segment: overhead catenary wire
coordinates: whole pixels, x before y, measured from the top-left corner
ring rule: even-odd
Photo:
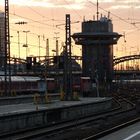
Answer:
[[[45,25],[50,27],[53,27],[54,28],[55,27],[49,24],[46,23],[43,23],[39,21],[37,21],[27,17],[21,16],[22,15],[12,14],[12,15],[14,15],[21,18],[27,19],[34,22],[39,23],[39,24]],[[10,13],[11,14],[11,13]]]
[[[28,42],[28,46],[37,47],[38,49],[38,45],[33,44],[29,44]],[[16,44],[18,44],[18,42],[11,41],[11,43]],[[19,44],[22,45],[26,43],[20,42]],[[42,49],[47,49],[44,47],[40,46]]]
[[[36,20],[26,17],[16,14],[14,10],[14,13],[10,13],[10,15],[16,16],[30,21],[43,25],[48,26],[52,28],[57,28],[59,30],[63,31],[66,30],[59,27],[45,23],[40,21],[41,20]],[[35,12],[42,17],[45,17],[46,19],[46,17],[42,15],[38,12],[32,8],[28,6],[27,7],[31,9],[33,9],[31,10]],[[49,21],[65,21],[63,20],[53,19],[49,19]],[[66,0],[65,2],[68,4],[68,3]],[[75,12],[77,13],[76,10]],[[79,14],[78,15],[81,17]],[[0,11],[1,11],[1,10],[0,9]],[[2,12],[3,12],[3,11],[2,10]],[[43,19],[43,21],[44,21],[44,20]],[[39,27],[38,26],[38,28],[39,28]],[[43,27],[42,26],[42,28],[43,28]]]
[[[30,21],[34,23],[37,23],[42,25],[44,25],[39,27],[39,25],[38,28],[43,28],[43,26],[46,26],[50,28],[54,28],[53,29],[57,27],[54,26],[50,24],[44,23],[44,20],[39,21],[37,20],[32,19],[27,17],[21,16],[17,14],[14,12],[14,14],[10,13],[11,14],[15,16],[23,18],[29,20],[29,24],[30,22]],[[109,13],[114,16],[118,19],[122,21],[131,25],[137,29],[134,31],[139,30],[138,27],[134,26],[132,23],[125,19],[124,19],[117,15],[112,13],[113,12]],[[81,18],[82,17],[77,10],[75,10],[69,2],[70,1],[65,0],[65,3],[70,6],[72,10],[76,13],[77,16]],[[28,7],[35,13],[39,15],[40,17],[48,19],[47,18],[48,17],[44,17],[41,13],[36,10],[35,10],[32,8],[28,6],[26,7]],[[108,11],[104,9],[99,6],[99,8],[105,11],[105,12],[109,12]],[[93,5],[97,6],[95,5],[97,4],[95,4],[89,0],[86,1],[90,1],[92,4]],[[63,29],[59,27],[60,28],[56,28],[58,29],[64,31],[64,29]],[[32,26],[38,27],[36,25],[29,25],[27,26]],[[54,19],[49,19],[51,21],[52,20],[56,21],[56,19],[52,18]],[[126,35],[131,33],[129,32],[127,33],[126,34]],[[46,21],[48,21],[47,19]]]
[[[26,19],[27,19],[34,22],[44,25],[55,28],[55,26],[45,23],[43,23],[37,20],[32,20],[34,19],[29,18],[16,14],[15,15],[15,11],[14,13],[9,13],[12,15]],[[111,12],[109,13],[114,16],[115,17],[116,17],[120,20],[124,21],[124,22],[132,25],[135,26],[135,25],[129,22],[125,19],[124,19],[121,17]],[[31,10],[35,12],[42,17],[45,17],[46,19],[46,17],[42,15],[38,12],[32,8],[28,6],[26,7],[29,7],[31,9],[33,9]],[[77,15],[81,18],[82,16],[73,8],[72,8]],[[88,2],[95,6],[96,6],[96,4],[89,0],[87,0]],[[103,8],[99,6],[99,8],[106,12],[109,12]],[[70,5],[71,8],[72,6],[65,0],[64,0],[66,4]],[[56,20],[54,19],[49,19],[52,20]]]
[[[25,5],[35,13],[43,18],[45,18],[49,19],[49,18],[41,14],[37,11],[31,7],[27,5]]]
[[[127,33],[124,35],[129,35],[136,31],[139,31],[140,29],[138,26],[137,27],[135,23],[132,23],[132,20],[130,23],[128,19],[125,19],[119,16],[118,15],[111,12],[110,13],[110,15],[114,16],[115,17],[121,21],[123,21],[123,22],[128,24],[134,27],[133,31]],[[107,13],[110,12],[108,10],[106,10],[103,8],[99,6],[99,10],[100,9]],[[89,3],[95,6],[97,6],[96,3],[91,2],[93,1],[87,0]],[[133,16],[133,18],[134,18],[134,17]],[[135,29],[135,30],[134,31],[134,29]]]
[[[65,3],[69,5],[76,14],[81,18],[83,17],[70,5],[68,1],[67,3],[67,0],[64,0]]]
[[[45,21],[45,23],[40,21],[41,20],[36,20],[26,17],[19,15],[14,12],[15,13],[10,13],[10,15],[16,16],[22,18],[33,22],[36,23],[46,26],[53,28],[56,28],[62,30],[62,29],[56,27],[56,26],[49,24],[48,25]],[[51,20],[58,21],[58,20],[53,19],[49,19]],[[1,9],[0,11],[3,12]],[[62,21],[64,20],[59,20],[61,21]]]
[[[132,23],[121,17],[116,14],[115,14],[111,12],[110,13],[111,15],[126,23],[130,25],[134,26]],[[103,9],[105,8],[103,8],[99,6],[98,5],[99,9],[103,10],[103,11],[108,13],[110,11]],[[89,0],[87,0],[89,3],[95,6],[98,6],[96,4]],[[136,27],[136,26],[135,25],[135,27]]]

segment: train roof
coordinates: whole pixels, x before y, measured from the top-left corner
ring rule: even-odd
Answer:
[[[40,77],[26,76],[11,76],[11,81],[35,81],[40,80]],[[5,81],[5,76],[0,76],[0,81]],[[9,79],[8,75],[7,77],[7,81]]]
[[[81,77],[81,79],[90,79],[90,77]]]
[[[118,82],[123,83],[121,82],[126,83],[137,83],[138,82],[139,84],[140,80],[140,79],[135,79],[127,80],[123,79],[125,80],[114,80],[116,79],[112,80],[113,83]]]
[[[19,82],[24,81],[29,81],[29,82],[41,80],[41,78],[40,77],[28,76],[11,76],[11,81],[21,81]],[[5,76],[1,75],[0,77],[0,81],[5,81]],[[56,79],[54,78],[46,78],[47,81],[53,81]],[[9,78],[7,75],[7,82]]]

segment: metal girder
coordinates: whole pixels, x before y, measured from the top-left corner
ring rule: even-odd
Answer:
[[[113,59],[113,64],[114,66],[120,63],[127,61],[136,59],[140,59],[140,55],[129,55],[131,56],[126,56]]]
[[[70,14],[66,14],[66,28],[65,26],[66,34],[66,39],[64,51],[64,91],[66,95],[66,98],[64,99],[68,100],[72,100],[72,70],[71,55],[71,29],[70,18]]]
[[[5,74],[5,93],[7,96],[9,92],[10,94],[11,90],[11,74],[10,59],[10,38],[9,23],[9,0],[5,0],[5,62],[4,66]]]

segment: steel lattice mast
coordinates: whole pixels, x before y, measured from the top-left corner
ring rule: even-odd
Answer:
[[[70,15],[68,14],[66,14],[66,28],[65,26],[66,34],[66,40],[65,44],[64,57],[64,89],[66,96],[66,100],[72,100],[72,70],[71,55],[71,32],[70,19]]]
[[[9,23],[9,0],[5,0],[5,63],[4,67],[5,73],[5,92],[6,96],[9,91],[10,94],[11,88],[11,75],[10,60],[10,38]]]

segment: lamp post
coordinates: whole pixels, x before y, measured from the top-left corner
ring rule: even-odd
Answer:
[[[40,35],[38,35],[39,43],[39,62],[40,60]]]
[[[46,39],[46,56],[49,57],[49,39]]]
[[[31,32],[29,30],[27,31],[23,31],[26,35],[26,44],[23,44],[23,47],[26,47],[26,58],[28,55],[28,51],[27,50],[28,46],[27,33]]]
[[[53,55],[53,57],[55,52],[56,54],[56,50],[52,50],[53,53],[54,51]]]
[[[60,33],[58,32],[54,32],[54,35],[55,33],[56,37],[54,37],[56,40],[56,56],[60,55],[59,54],[58,44],[58,40],[59,36],[58,38],[57,35]]]
[[[18,37],[18,48],[19,60],[20,58],[20,42],[19,31],[17,31]]]

